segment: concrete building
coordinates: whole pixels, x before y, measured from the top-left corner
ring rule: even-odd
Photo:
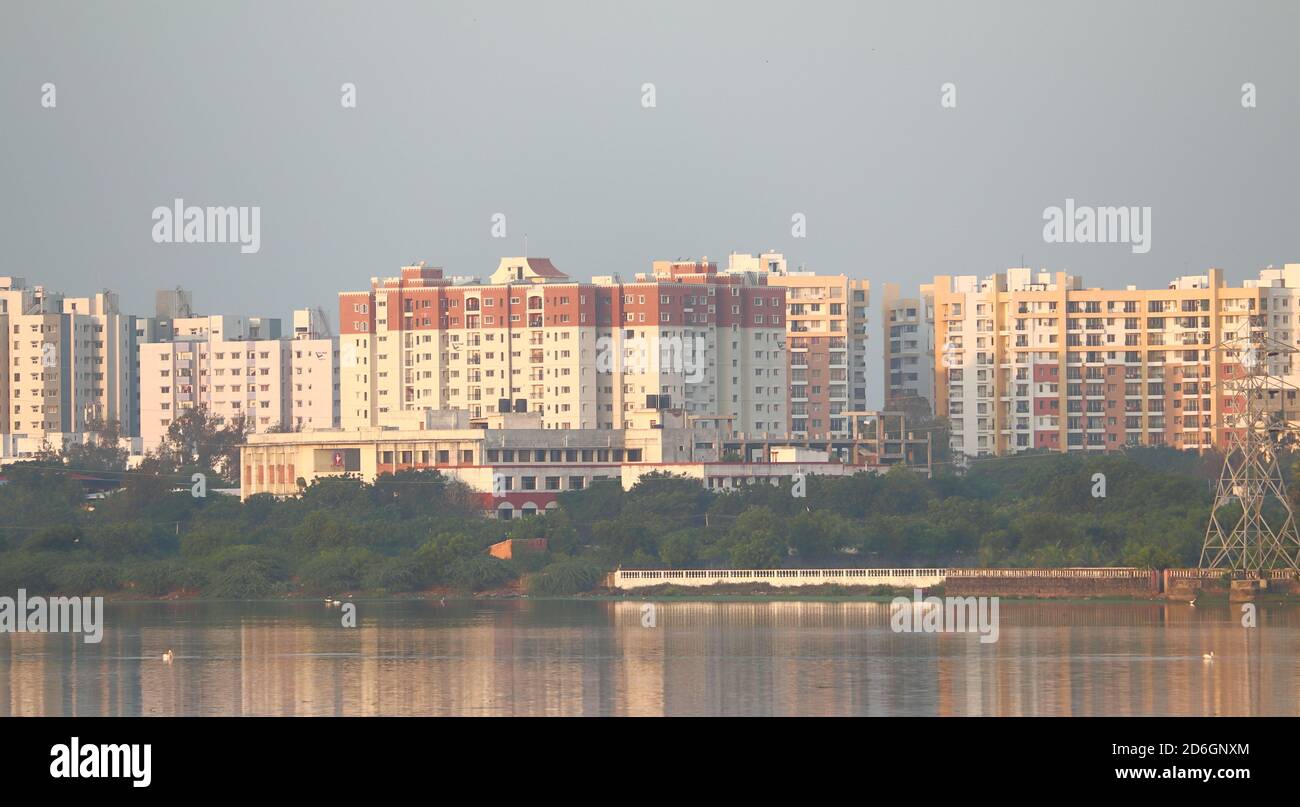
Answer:
[[[1161,445],[1200,450],[1227,443],[1222,415],[1238,402],[1222,395],[1220,383],[1241,372],[1239,358],[1212,349],[1226,338],[1257,332],[1294,346],[1300,333],[1300,265],[1290,264],[1281,270],[1269,269],[1239,288],[1228,287],[1220,270],[1177,278],[1164,289],[1087,290],[1077,276],[1019,268],[985,278],[937,276],[934,285],[935,314],[936,409],[951,418],[953,450],[971,456],[1002,455],[1031,449],[1070,450],[1114,450],[1126,445]],[[1280,374],[1293,372],[1286,354],[1268,359]],[[1294,389],[1280,395],[1279,406],[1294,407]]]
[[[90,297],[63,299],[63,311],[72,342],[69,353],[71,383],[69,387],[72,431],[81,431],[95,421],[118,422],[124,435],[129,435],[137,419],[135,408],[136,377],[133,369],[135,329],[134,317],[121,313],[116,293],[105,291]]]
[[[173,320],[186,319],[194,316],[192,292],[177,286],[175,289],[155,291],[155,315],[153,319],[153,329],[158,337],[155,341],[170,341],[173,335],[172,324]]]
[[[902,297],[897,283],[884,283],[882,290],[882,312],[884,387],[885,408],[934,413],[934,376],[935,370],[934,331],[934,300],[933,285],[921,284],[918,297]]]
[[[291,338],[279,338],[279,320],[223,316],[191,317],[173,320],[173,341],[141,345],[140,351],[142,439],[147,450],[153,450],[163,441],[173,420],[185,410],[201,406],[222,423],[242,419],[252,431],[329,429],[338,426],[337,340],[312,331],[312,316],[304,311],[295,318],[305,329]]]
[[[142,345],[171,343],[176,340],[189,341],[211,338],[217,341],[241,339],[256,340],[281,338],[282,326],[281,320],[277,318],[198,314],[194,312],[192,292],[179,287],[167,290],[160,290],[155,293],[155,311],[153,317],[134,317],[134,359],[133,376],[136,380],[134,391],[134,419],[130,433],[141,437],[148,427],[151,438],[156,436],[157,424],[153,423],[146,427],[141,416],[144,409],[141,379],[149,380],[147,376],[142,376],[141,349]],[[161,406],[156,393],[150,400],[151,419],[159,420],[156,407]],[[150,449],[156,447],[156,442],[145,442]]]
[[[456,283],[435,266],[405,266],[397,278],[372,278],[370,290],[340,293],[340,324],[342,423],[347,428],[377,427],[399,422],[404,411],[461,409],[476,417],[502,411],[540,413],[544,429],[625,429],[634,410],[681,407],[690,417],[726,419],[734,431],[758,435],[785,433],[784,290],[767,286],[763,279],[723,274],[709,261],[654,261],[651,271],[625,283],[616,276],[595,277],[590,284],[572,281],[546,258],[503,258],[487,283]]]
[[[23,278],[0,277],[0,320],[6,337],[0,347],[0,359],[7,369],[0,383],[0,433],[37,441],[63,442],[61,435],[81,433],[97,421],[118,421],[127,434],[135,417],[134,376],[131,365],[134,335],[134,319],[120,312],[116,294],[106,291],[83,299],[48,293],[42,286],[28,287]]]
[[[376,427],[296,434],[259,434],[250,436],[241,452],[243,498],[264,493],[280,496],[294,495],[317,479],[350,475],[373,483],[380,475],[410,469],[433,469],[465,483],[483,496],[483,507],[503,519],[553,508],[560,492],[580,490],[605,481],[630,488],[648,474],[663,473],[695,479],[710,490],[726,490],[742,485],[787,482],[796,475],[850,475],[864,471],[876,472],[902,462],[923,443],[876,418],[879,430],[863,425],[863,439],[821,443],[791,438],[764,440],[743,437],[689,418],[683,410],[639,410],[628,413],[628,428],[606,430],[549,428],[542,412],[492,413],[476,419],[464,410],[408,410],[400,427]],[[889,421],[902,429],[902,420]]]
[[[788,365],[787,426],[790,434],[815,438],[846,436],[850,433],[848,413],[865,410],[867,393],[866,352],[870,286],[867,280],[855,280],[842,275],[827,276],[805,271],[790,271],[783,254],[770,252],[757,255],[732,253],[728,260],[728,273],[764,278],[767,285],[786,289],[786,344]]]
[[[98,432],[66,432],[62,433],[49,433],[36,437],[25,434],[0,434],[0,466],[16,462],[31,460],[48,451],[61,453],[76,445],[102,445],[102,438]],[[140,437],[121,436],[117,446],[126,453],[127,468],[135,468],[144,458],[143,442]]]

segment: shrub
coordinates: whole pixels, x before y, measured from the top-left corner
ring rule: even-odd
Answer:
[[[207,578],[201,571],[190,568],[175,560],[165,560],[139,565],[128,577],[134,585],[134,591],[144,596],[162,596],[177,590],[203,588]]]
[[[52,573],[64,559],[48,553],[32,554],[10,552],[0,556],[0,592],[4,592],[11,596],[19,589],[24,589],[28,592],[44,594],[52,592],[55,588],[52,578]]]
[[[210,579],[204,590],[205,595],[219,599],[251,599],[264,598],[271,595],[277,591],[277,584],[270,576],[260,569],[252,566],[236,566],[216,573]]]
[[[281,556],[268,548],[248,545],[240,545],[220,549],[208,558],[208,581],[203,591],[208,596],[223,599],[251,599],[265,597],[280,592],[287,577],[286,564]]]
[[[148,524],[136,522],[102,525],[88,531],[86,542],[100,557],[116,560],[137,556],[152,555],[163,549],[174,549],[175,538],[170,536],[170,543],[157,540],[152,529]]]
[[[363,578],[363,586],[368,589],[380,589],[392,592],[402,592],[416,590],[422,587],[423,581],[421,577],[419,564],[412,558],[389,558],[371,566]]]
[[[309,560],[300,568],[299,581],[304,589],[318,593],[359,589],[367,567],[374,564],[373,557],[369,552],[356,550],[328,550]]]
[[[547,596],[554,596],[579,593],[589,591],[599,585],[605,572],[597,565],[588,560],[580,558],[574,558],[555,562],[542,569],[539,573],[531,575],[527,578],[528,588],[531,593]]]
[[[35,532],[23,542],[22,549],[26,552],[57,551],[68,551],[77,547],[82,535],[80,528],[74,525],[50,525]]]
[[[485,555],[478,555],[453,561],[448,568],[447,579],[454,587],[476,591],[504,584],[514,578],[510,565],[501,559]]]
[[[85,595],[97,591],[113,591],[121,588],[122,580],[117,568],[112,564],[100,562],[85,562],[65,565],[53,571],[51,577],[55,590],[63,594],[76,595]]]

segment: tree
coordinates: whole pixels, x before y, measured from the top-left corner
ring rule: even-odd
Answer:
[[[200,406],[183,410],[169,425],[162,451],[181,472],[195,471],[212,474],[234,484],[239,484],[239,448],[249,431],[246,419],[241,416],[229,422],[210,416],[205,407]]]
[[[772,568],[780,566],[786,554],[787,544],[783,523],[767,507],[756,507],[745,510],[728,531],[725,544],[729,560],[735,569],[753,569]]]
[[[698,549],[703,542],[702,536],[698,530],[684,529],[667,534],[660,542],[659,549],[659,555],[662,561],[670,568],[680,569],[689,567],[695,563],[698,557]]]
[[[72,443],[62,452],[62,460],[70,468],[89,471],[112,471],[119,472],[125,470],[129,453],[121,444],[122,436],[120,421],[97,418],[85,424],[91,438],[84,443]]]
[[[828,556],[846,542],[848,522],[842,517],[830,511],[819,510],[799,513],[790,521],[789,532],[790,543],[801,559],[809,560]]]

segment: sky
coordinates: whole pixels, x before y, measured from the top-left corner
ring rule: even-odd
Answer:
[[[909,290],[939,274],[989,274],[1019,265],[1080,274],[1088,286],[1164,286],[1172,277],[1220,266],[1232,282],[1300,257],[1294,201],[1300,185],[1300,50],[1300,4],[1285,2],[725,2],[153,2],[0,2],[0,224],[6,273],[78,297],[111,287],[130,313],[152,314],[155,288],[188,287],[200,312],[282,316],[307,305],[337,313],[336,296],[420,259],[456,275],[488,275],[504,255],[547,256],[574,278],[648,271],[652,259],[708,257],[724,265],[728,252],[782,251],[793,266],[872,281],[869,379],[880,379],[879,285],[890,280]],[[234,244],[155,243],[153,211],[179,198],[187,205],[260,208],[260,250],[246,255]],[[1128,244],[1046,243],[1043,211],[1069,199],[1079,205],[1150,207],[1150,250],[1136,254]],[[343,84],[355,86],[355,107],[343,105]],[[1246,83],[1254,86],[1254,106],[1242,105]]]

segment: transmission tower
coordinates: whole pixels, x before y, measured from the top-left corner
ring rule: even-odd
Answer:
[[[1296,349],[1248,327],[1214,347],[1215,362],[1233,374],[1216,385],[1228,446],[1204,540],[1199,568],[1228,570],[1234,577],[1257,578],[1269,569],[1286,568],[1300,571],[1300,537],[1278,462],[1278,448],[1289,442],[1297,426],[1287,408],[1287,392],[1298,389],[1270,371],[1279,360],[1288,366]]]

